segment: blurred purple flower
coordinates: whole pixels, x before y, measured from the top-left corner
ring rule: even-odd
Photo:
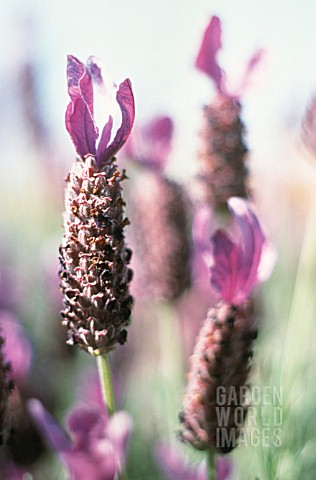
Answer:
[[[217,58],[218,53],[222,47],[221,32],[221,20],[216,16],[212,16],[208,25],[204,33],[201,45],[195,62],[195,66],[209,77],[214,83],[218,93],[228,95],[227,88],[225,84],[225,74],[219,65]],[[245,90],[248,84],[249,78],[251,74],[261,59],[264,53],[263,49],[258,49],[249,60],[247,64],[239,86],[232,96],[239,97]]]
[[[88,479],[101,480],[114,480],[117,473],[121,472],[124,465],[128,439],[132,429],[132,423],[128,414],[122,411],[115,413],[110,419],[99,410],[94,408],[77,406],[70,413],[67,420],[68,428],[71,434],[72,441],[38,400],[32,399],[28,404],[30,412],[47,442],[56,452],[68,471],[72,480],[84,480]]]
[[[173,129],[174,129],[172,120],[166,116],[157,116],[141,128],[137,129],[134,129],[134,132],[127,141],[125,149],[126,155],[131,159],[140,164],[159,171],[163,171],[170,153],[172,145]]]
[[[0,314],[0,324],[5,340],[3,348],[5,355],[11,366],[11,374],[16,382],[23,381],[29,370],[31,362],[32,352],[32,348],[25,331],[14,315],[8,311],[2,311]]]
[[[217,60],[217,52],[222,48],[221,35],[221,20],[216,16],[212,16],[209,24],[205,31],[199,51],[194,65],[213,80],[218,92],[223,92],[223,79],[224,75],[223,71],[219,66]]]
[[[182,451],[178,446],[164,443],[157,446],[155,450],[155,456],[158,464],[163,473],[166,480],[206,480],[208,479],[206,462],[194,463],[189,462]],[[216,457],[215,461],[216,475],[216,480],[227,480],[230,476],[232,469],[231,461],[226,458]]]
[[[99,168],[110,161],[124,144],[130,133],[133,125],[135,113],[134,101],[131,84],[128,78],[120,84],[116,94],[116,99],[121,111],[122,117],[121,125],[117,131],[113,140],[110,142],[113,124],[113,118],[110,114],[107,122],[103,128],[98,146],[96,144],[99,135],[99,131],[95,123],[94,116],[93,87],[93,81],[99,85],[103,82],[100,70],[92,56],[88,60],[88,66],[85,65],[72,55],[68,55],[67,69],[68,91],[71,99],[66,112],[66,127],[70,135],[79,156],[84,157],[90,154],[96,157]]]
[[[27,473],[29,473],[23,468],[22,468],[11,461],[12,460],[6,459],[2,459],[0,467],[0,478],[8,480],[23,480],[28,477]]]
[[[240,230],[241,236],[237,241],[233,241],[225,231],[219,229],[211,238],[213,257],[213,264],[211,267],[211,284],[219,294],[222,300],[233,305],[239,305],[247,299],[258,282],[267,278],[272,270],[274,264],[275,256],[271,246],[267,241],[262,231],[261,227],[255,214],[250,207],[248,202],[238,197],[233,197],[227,202],[230,209]]]

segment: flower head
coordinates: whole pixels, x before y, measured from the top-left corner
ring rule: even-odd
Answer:
[[[198,449],[206,449],[211,446],[221,453],[227,453],[236,447],[241,425],[247,414],[248,404],[241,392],[246,388],[253,355],[253,342],[257,335],[257,324],[250,296],[252,290],[258,281],[267,278],[271,270],[274,258],[271,247],[267,248],[267,243],[256,216],[246,201],[236,197],[229,200],[229,207],[234,215],[241,233],[241,237],[234,242],[223,230],[218,230],[211,238],[213,249],[213,264],[211,268],[211,282],[220,297],[209,310],[199,333],[190,363],[187,386],[183,401],[183,409],[180,416],[183,427],[182,440],[191,444]],[[228,416],[224,425],[219,423],[218,410],[218,397],[217,393],[219,388],[226,392],[235,391],[237,401],[233,401],[227,396],[225,400]],[[238,424],[235,413],[236,408],[241,408],[242,422]]]
[[[99,410],[89,407],[76,407],[70,413],[67,420],[68,429],[71,435],[71,439],[46,410],[38,400],[32,399],[29,403],[29,410],[47,442],[56,452],[67,469],[72,480],[85,480],[89,478],[97,480],[113,480],[123,467],[128,441],[132,428],[131,418],[124,412],[119,412],[109,418]]]
[[[124,171],[120,172],[116,164],[114,155],[125,142],[131,130],[134,118],[134,105],[130,82],[126,80],[119,87],[116,97],[122,113],[122,123],[113,140],[110,142],[113,120],[110,116],[102,131],[100,142],[96,145],[98,131],[95,125],[93,109],[93,82],[100,87],[103,81],[100,68],[92,57],[86,66],[74,57],[69,55],[67,68],[68,90],[71,100],[66,113],[66,124],[79,156],[67,178],[67,185],[65,199],[64,236],[60,251],[61,272],[60,276],[65,305],[63,325],[68,328],[69,344],[78,344],[83,349],[94,355],[102,354],[114,348],[118,343],[124,344],[128,334],[125,328],[128,324],[133,300],[129,293],[129,283],[132,277],[132,271],[128,268],[131,252],[125,245],[124,227],[130,223],[124,215],[124,204],[121,183],[126,177]]]
[[[99,131],[94,121],[93,81],[99,84],[103,82],[101,72],[98,66],[91,56],[86,66],[72,55],[68,55],[67,62],[67,70],[68,92],[71,99],[66,111],[66,127],[71,137],[79,156],[84,157],[91,155],[95,157],[99,168],[110,161],[124,144],[130,133],[133,125],[135,113],[134,101],[131,84],[128,78],[120,84],[116,94],[116,99],[121,111],[122,117],[121,125],[112,141],[110,142],[113,124],[113,118],[111,115],[103,127],[100,139],[98,145],[96,143],[99,135]]]
[[[228,205],[240,230],[240,236],[236,241],[232,240],[228,234],[222,230],[218,230],[211,238],[213,253],[213,264],[211,267],[211,284],[219,294],[220,298],[226,302],[237,306],[247,299],[254,288],[259,281],[267,278],[272,269],[274,261],[274,253],[271,247],[268,243],[264,235],[256,215],[250,207],[247,201],[237,197],[233,197],[228,201]]]

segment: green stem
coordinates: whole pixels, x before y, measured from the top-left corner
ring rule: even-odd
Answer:
[[[97,356],[97,362],[98,370],[103,398],[108,412],[109,416],[111,416],[115,413],[116,409],[114,392],[110,365],[109,358],[108,354],[105,354]]]
[[[208,480],[216,480],[215,461],[215,454],[214,450],[210,448],[207,453],[207,471],[208,477],[207,475]]]
[[[108,354],[97,355],[97,364],[101,387],[103,399],[105,403],[107,411],[109,416],[111,416],[115,413],[116,409],[115,398],[112,379],[111,368]],[[126,475],[123,469],[118,475],[118,480],[126,480]]]

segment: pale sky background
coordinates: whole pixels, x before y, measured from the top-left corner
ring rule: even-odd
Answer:
[[[0,71],[0,90],[3,112],[1,124],[5,121],[11,139],[13,126],[9,125],[14,79],[20,61],[26,58],[31,58],[38,72],[43,117],[52,134],[72,158],[73,149],[64,127],[64,113],[68,100],[65,75],[66,55],[70,53],[85,61],[91,53],[102,58],[111,77],[119,84],[126,76],[131,79],[135,95],[138,122],[160,113],[169,114],[175,122],[176,132],[173,158],[169,169],[172,175],[188,178],[192,171],[202,105],[211,101],[214,90],[210,81],[192,66],[204,30],[212,14],[221,17],[223,30],[223,47],[219,60],[231,82],[237,81],[249,56],[259,47],[266,49],[266,56],[247,93],[243,96],[244,118],[248,131],[248,143],[254,154],[255,169],[264,164],[276,166],[276,157],[282,156],[284,141],[290,132],[297,133],[302,115],[310,98],[316,91],[316,2],[312,0],[181,0],[59,0],[55,1],[31,0],[0,0],[1,9],[0,22],[1,40]]]

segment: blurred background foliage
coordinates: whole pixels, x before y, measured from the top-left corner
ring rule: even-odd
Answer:
[[[65,55],[70,52],[83,60],[92,53],[103,58],[111,76],[118,82],[128,76],[133,82],[139,124],[158,114],[169,114],[175,125],[174,143],[166,173],[190,192],[196,161],[199,125],[203,105],[211,100],[213,93],[208,82],[193,67],[194,56],[204,27],[212,14],[219,15],[225,28],[222,61],[233,80],[238,77],[240,66],[255,48],[264,47],[266,55],[253,86],[243,100],[243,115],[250,152],[248,162],[256,209],[277,252],[277,261],[272,277],[258,291],[260,333],[256,346],[252,384],[282,386],[283,400],[282,445],[278,448],[257,446],[238,447],[232,454],[234,479],[311,479],[316,477],[315,445],[316,441],[315,321],[316,247],[316,152],[307,148],[301,137],[302,119],[311,98],[316,93],[316,65],[315,2],[305,0],[301,5],[294,1],[259,2],[203,1],[146,2],[142,1],[41,2],[29,0],[25,2],[2,2],[1,27],[2,37],[0,68],[1,220],[0,316],[12,315],[24,328],[32,346],[31,369],[19,386],[22,399],[38,397],[60,422],[76,400],[87,401],[91,388],[84,382],[95,377],[95,361],[83,352],[65,345],[66,333],[60,326],[61,297],[58,287],[58,246],[61,239],[64,179],[74,157],[74,151],[64,127],[64,112],[67,102],[65,71]],[[135,429],[130,442],[127,468],[130,480],[166,478],[154,457],[159,442],[176,442],[176,433],[180,427],[178,417],[188,361],[198,329],[212,298],[207,285],[202,293],[197,286],[195,291],[187,290],[174,302],[161,301],[137,302],[126,346],[118,348],[111,358],[120,406],[132,415]],[[0,461],[2,466],[12,461],[21,469],[21,476],[6,476],[2,478],[63,479],[63,470],[22,411],[19,436],[2,449]],[[119,160],[131,179],[125,183],[127,205],[139,172],[122,153]],[[204,456],[183,446],[187,458],[199,461]]]

